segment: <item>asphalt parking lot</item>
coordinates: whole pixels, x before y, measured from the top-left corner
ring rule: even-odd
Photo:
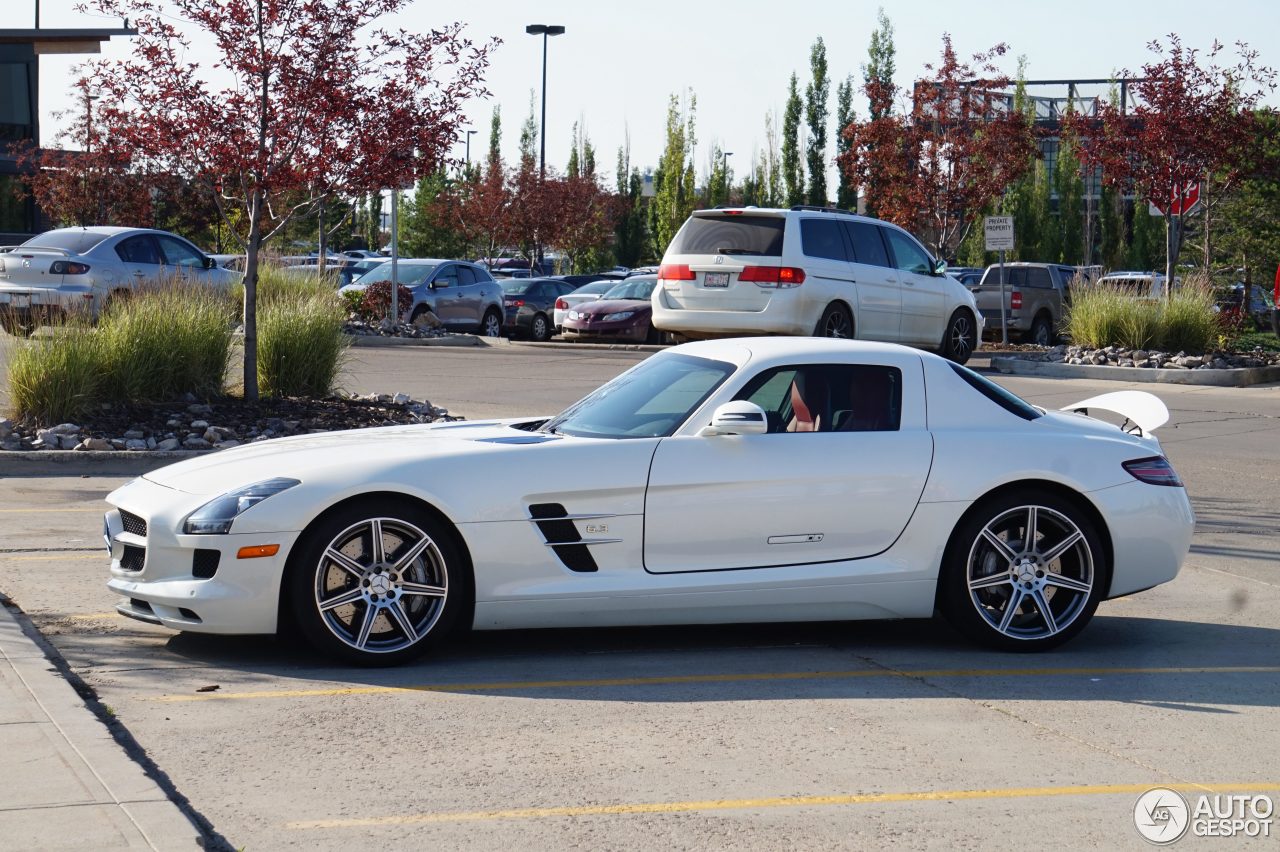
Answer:
[[[1280,518],[1280,385],[1238,389],[1143,386],[1166,399],[1174,420],[1159,433],[1192,498],[1199,519],[1191,556],[1176,582],[1103,605],[1083,636],[1053,653],[1032,657],[972,649],[942,623],[908,622],[478,633],[461,637],[436,656],[396,670],[363,670],[332,666],[284,640],[177,635],[114,615],[100,536],[102,497],[125,477],[11,478],[0,488],[0,589],[18,603],[208,827],[213,841],[235,848],[642,848],[1144,848],[1132,821],[1137,794],[1157,784],[1280,795],[1280,575],[1276,531]],[[555,411],[647,354],[506,345],[489,349],[364,349],[355,351],[343,383],[350,392],[406,392],[471,418]],[[1051,408],[1122,386],[1088,381],[993,377],[1038,404]],[[1246,841],[1187,839],[1179,845],[1223,849]]]

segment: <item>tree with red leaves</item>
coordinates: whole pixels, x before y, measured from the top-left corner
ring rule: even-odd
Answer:
[[[382,17],[400,12],[409,0],[91,0],[101,14],[131,19],[138,31],[131,60],[94,63],[88,81],[103,95],[102,117],[110,133],[137,164],[200,182],[212,192],[223,216],[236,207],[246,222],[244,290],[244,396],[257,400],[256,284],[261,247],[294,219],[335,194],[347,196],[403,185],[439,166],[458,134],[465,99],[486,94],[481,79],[496,40],[477,46],[461,36],[462,25],[453,23],[426,33],[372,29]],[[216,45],[219,58],[207,72],[186,58],[192,45],[174,21],[184,22]]]
[[[1125,112],[1118,103],[1100,103],[1096,118],[1072,117],[1068,130],[1079,139],[1081,160],[1086,168],[1101,167],[1106,184],[1131,192],[1136,185],[1147,189],[1150,199],[1138,199],[1135,215],[1146,215],[1145,202],[1149,200],[1164,211],[1166,231],[1166,281],[1173,281],[1186,212],[1173,212],[1171,201],[1181,196],[1183,189],[1212,175],[1219,190],[1250,170],[1257,156],[1257,118],[1253,111],[1265,93],[1275,90],[1275,71],[1255,64],[1259,53],[1238,42],[1238,61],[1230,68],[1216,64],[1224,46],[1216,42],[1203,58],[1197,50],[1184,47],[1176,34],[1168,36],[1168,45],[1153,40],[1147,48],[1158,57],[1142,67],[1140,78],[1128,85],[1137,105]]]
[[[1008,51],[1003,43],[972,57],[971,64],[959,61],[949,35],[943,35],[940,64],[925,66],[932,76],[916,84],[909,115],[892,114],[893,87],[870,77],[864,86],[875,117],[851,123],[842,130],[849,147],[839,160],[845,179],[873,199],[876,214],[911,231],[930,244],[939,257],[952,257],[984,207],[1027,170],[1035,154],[1033,129],[1024,118],[1009,111],[1000,92],[1011,83],[995,66],[993,61]]]
[[[440,207],[444,225],[457,230],[467,244],[475,247],[488,262],[497,257],[515,238],[515,229],[512,215],[513,195],[507,183],[508,178],[500,158],[492,156],[483,174],[474,174],[470,180],[457,183],[441,196]]]
[[[601,188],[593,174],[581,174],[547,182],[544,188],[543,197],[550,213],[551,223],[550,243],[561,250],[569,264],[569,271],[577,272],[577,264],[584,254],[603,246],[611,239],[622,210],[621,199]]]

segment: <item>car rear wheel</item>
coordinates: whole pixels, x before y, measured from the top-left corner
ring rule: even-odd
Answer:
[[[1035,651],[1049,649],[1075,636],[1092,617],[1107,586],[1109,572],[1099,535],[1089,517],[1068,500],[1046,491],[1027,489],[988,501],[969,513],[953,535],[945,554],[940,589],[942,611],[959,630],[978,642],[1004,650]]]
[[[294,618],[304,636],[322,653],[365,666],[395,665],[421,655],[448,633],[468,606],[472,587],[470,573],[444,524],[420,508],[390,500],[370,500],[342,509],[323,518],[306,532],[290,560],[289,591]]]
[[[1045,347],[1052,345],[1054,337],[1051,318],[1045,314],[1040,314],[1035,318],[1027,336],[1028,342]]]
[[[28,316],[22,316],[7,310],[0,314],[0,326],[11,335],[21,337],[30,337],[35,329],[35,321]]]
[[[496,309],[491,308],[484,314],[477,333],[481,336],[497,338],[502,336],[502,317]]]
[[[531,322],[530,329],[530,336],[533,341],[543,342],[549,339],[551,335],[550,328],[550,324],[545,315],[539,313],[534,316]]]
[[[972,315],[962,309],[956,311],[949,320],[941,347],[943,356],[959,365],[967,362],[975,349],[977,344],[977,329]]]
[[[852,339],[854,335],[854,329],[853,320],[848,311],[843,305],[833,303],[826,308],[815,329],[814,336],[845,339]]]

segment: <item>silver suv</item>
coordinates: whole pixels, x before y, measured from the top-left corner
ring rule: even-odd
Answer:
[[[1010,338],[1045,346],[1051,345],[1057,338],[1064,315],[1064,309],[1070,302],[1070,282],[1082,269],[1069,265],[1027,262],[1004,263],[1005,305]],[[989,266],[979,283],[972,291],[984,318],[987,334],[1001,335],[1001,296],[1000,265]]]
[[[981,320],[971,294],[909,232],[887,222],[833,209],[801,206],[788,209],[744,208],[695,211],[668,246],[658,273],[660,282],[652,297],[654,328],[694,338],[766,334],[839,337],[902,343],[936,350],[962,364],[969,358],[981,334]]]

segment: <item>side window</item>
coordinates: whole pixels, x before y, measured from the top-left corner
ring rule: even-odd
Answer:
[[[182,241],[170,236],[158,236],[157,239],[161,247],[168,265],[181,267],[198,269],[203,268],[204,262],[203,256],[194,248]]]
[[[883,241],[880,235],[880,228],[868,222],[847,222],[842,224],[850,240],[853,250],[853,260],[858,263],[876,266],[887,267],[891,266]]]
[[[458,271],[459,267],[455,265],[449,265],[442,268],[438,274],[433,278],[433,284],[437,287],[454,287],[458,286]]]
[[[843,238],[840,231],[839,223],[833,220],[808,218],[800,220],[802,251],[806,256],[846,261],[847,257]]]
[[[1042,267],[1028,267],[1026,270],[1027,281],[1026,286],[1033,288],[1044,289],[1052,289],[1052,281],[1049,270]]]
[[[897,368],[877,365],[844,365],[828,364],[782,367],[767,371],[749,382],[735,398],[752,401],[765,411],[771,433],[885,431],[897,431],[900,427],[902,402],[901,373]]]
[[[459,285],[470,285],[476,283],[475,273],[471,267],[463,266],[456,266],[452,269],[456,269],[458,274],[458,281]]]
[[[912,239],[900,231],[890,228],[884,228],[884,233],[893,252],[895,269],[916,274],[927,275],[931,274],[932,264],[928,254]]]
[[[122,241],[116,248],[116,252],[123,262],[130,263],[160,265],[161,259],[158,248],[154,238],[150,235],[139,235]]]
[[[494,280],[488,271],[483,268],[471,267],[473,274],[479,283],[492,283]]]

